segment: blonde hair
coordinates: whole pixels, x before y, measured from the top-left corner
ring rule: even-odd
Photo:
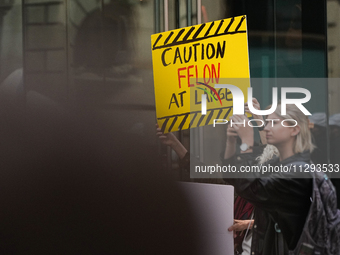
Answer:
[[[258,161],[258,164],[262,164],[268,161],[274,157],[275,156],[279,156],[279,152],[277,148],[273,145],[267,144],[264,149],[262,154],[255,159]]]
[[[283,119],[292,119],[296,121],[298,126],[300,127],[300,131],[296,136],[296,138],[294,142],[293,152],[296,153],[300,153],[307,150],[311,153],[313,151],[315,147],[313,143],[312,142],[312,136],[309,127],[309,121],[307,116],[303,114],[301,110],[295,105],[286,105],[286,115],[282,115],[281,112],[281,104],[279,103],[274,113],[280,118]],[[287,123],[293,124],[297,124],[292,121],[287,121]]]

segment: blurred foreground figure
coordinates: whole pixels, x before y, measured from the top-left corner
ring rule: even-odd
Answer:
[[[41,109],[23,111],[4,105],[0,102],[0,146],[1,150],[0,171],[0,254],[156,254],[195,254],[194,224],[191,212],[184,197],[170,177],[158,169],[159,165],[149,151],[153,152],[148,143],[130,135],[125,135],[122,130],[109,130],[108,125],[89,113],[59,114]],[[96,123],[89,126],[88,122]]]

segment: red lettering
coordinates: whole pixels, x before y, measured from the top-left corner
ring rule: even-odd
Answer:
[[[211,65],[212,77],[212,83],[214,83],[214,76],[215,74],[216,82],[217,83],[219,83],[220,73],[220,63],[218,63],[218,75],[216,75],[216,69],[214,64]]]
[[[180,75],[180,71],[186,70],[188,68],[185,67],[183,68],[179,68],[178,70],[178,74],[179,88],[181,88],[181,78],[185,78],[185,75]]]
[[[211,76],[211,72],[209,66],[206,64],[204,67],[203,75],[204,81],[205,84],[209,84]],[[208,68],[209,72],[209,77],[208,75],[209,79],[207,83],[206,78],[206,76],[207,78],[206,73],[206,68]]]
[[[199,77],[198,65],[191,65],[187,67],[178,68],[178,79],[179,89],[180,87],[181,89],[182,85],[181,79],[186,78],[188,83],[188,87],[194,87],[195,83],[191,80],[193,83],[190,82],[190,78],[191,79],[196,77],[196,83],[200,82],[199,81]],[[204,82],[205,84],[214,83],[219,83],[220,75],[220,68],[221,64],[219,62],[216,66],[216,64],[211,64],[211,66],[207,64],[204,65],[203,70],[203,76]],[[183,71],[186,71],[186,74],[182,74]],[[201,76],[202,74],[200,70]],[[190,70],[193,69],[195,70]]]
[[[194,67],[194,65],[192,65],[187,68],[188,83],[188,87],[193,87],[194,85],[195,84],[191,84],[190,81],[190,77],[192,77],[195,75],[191,74],[190,73],[190,69]]]
[[[197,65],[195,65],[196,77],[196,85],[198,82],[198,74]]]

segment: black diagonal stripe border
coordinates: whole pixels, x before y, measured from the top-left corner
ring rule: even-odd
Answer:
[[[177,122],[178,116],[176,116],[173,121],[168,130],[168,132],[171,132],[176,122]]]
[[[224,22],[224,20],[221,20],[217,29],[215,32],[215,36],[216,35],[220,32],[219,31],[222,26]]]
[[[189,113],[187,113],[183,119],[181,123],[178,128],[178,130],[182,130],[183,127],[187,120],[189,115],[191,114]]]
[[[185,35],[183,39],[179,41],[179,39],[182,35],[185,32],[186,28],[180,30],[174,40],[170,43],[169,44],[170,39],[173,35],[172,32],[169,34],[165,41],[163,45],[157,46],[158,43],[162,36],[162,34],[160,34],[153,45],[152,50],[160,49],[188,43],[199,41],[207,39],[214,37],[225,35],[231,35],[243,33],[246,33],[246,30],[239,30],[242,24],[246,17],[242,15],[239,22],[234,31],[229,31],[230,27],[231,27],[235,20],[235,18],[232,18],[229,23],[226,29],[221,33],[219,33],[222,26],[224,22],[224,20],[222,20],[218,23],[218,27],[214,34],[210,35],[209,35],[211,30],[215,25],[217,23],[213,22],[211,23],[208,29],[203,37],[198,37],[201,32],[206,25],[207,24],[202,24],[195,33],[193,37],[190,39],[188,39],[192,33],[195,29],[195,28],[196,27],[192,26]]]
[[[161,131],[162,132],[164,133],[164,131],[168,122],[170,118],[171,117],[168,118],[164,121],[162,126]]]
[[[167,38],[166,39],[164,43],[164,45],[166,45],[174,33],[172,30],[171,32]]]
[[[219,118],[223,111],[223,109],[220,109],[220,110],[216,118],[216,119],[220,119]]]
[[[223,120],[224,119],[226,119],[229,115],[231,111],[232,107],[231,109],[230,107],[224,116]]]
[[[172,115],[160,117],[156,119],[160,120],[170,118],[178,116],[185,116],[187,114],[192,114],[201,113],[201,109],[200,111],[196,111],[188,112],[185,113]],[[225,107],[218,108],[212,109],[207,109],[207,112],[217,110],[224,110],[234,107],[232,106],[227,106]]]
[[[193,39],[196,39],[200,33],[206,25],[204,22],[204,25],[203,23],[195,33],[193,37]]]
[[[189,127],[193,127],[192,126],[196,118],[198,113],[195,113],[194,117],[192,118],[190,123],[189,126]]]
[[[212,118],[213,115],[215,111],[211,111],[209,115],[206,120],[205,125],[209,125],[208,124]]]
[[[195,28],[196,27],[191,27],[190,29],[183,38],[183,41],[187,41],[188,38]]]
[[[161,39],[163,35],[161,33],[156,40],[153,46],[153,50],[155,48],[160,39]]]
[[[207,115],[202,115],[199,120],[197,124],[197,127],[199,127],[202,122],[206,116]]]
[[[207,37],[209,35],[210,31],[214,25],[215,23],[216,22],[212,22],[209,27],[204,36],[205,37]]]
[[[224,32],[225,33],[227,33],[229,30],[235,19],[234,16],[230,21]]]
[[[164,132],[166,129],[169,122],[171,118],[174,118],[168,128],[168,132],[178,131],[177,130],[173,130],[173,128],[177,122],[180,116],[184,116],[179,126],[178,125],[178,130],[182,130],[183,127],[188,120],[188,118],[191,114],[195,115],[191,118],[188,129],[189,128],[193,127],[194,122],[195,122],[196,118],[201,111],[196,111],[194,112],[189,112],[181,114],[169,116],[161,117],[162,118],[157,118],[158,120],[165,119],[165,120],[162,125],[161,131]],[[229,106],[227,107],[219,108],[215,109],[211,109],[207,110],[209,113],[209,115],[201,115],[200,119],[198,120],[197,125],[194,125],[195,127],[199,127],[204,120],[204,125],[208,125],[212,118],[215,112],[215,111],[219,111],[217,115],[216,119],[219,119],[220,115],[224,112],[226,112],[224,116],[225,120],[229,115],[231,111],[232,107],[233,106]]]
[[[235,30],[235,31],[239,31],[238,30],[241,26],[245,18],[245,16],[243,16],[240,21]]]
[[[185,29],[181,29],[183,30],[180,30],[174,40],[171,44],[176,44],[181,35],[184,33]],[[165,46],[168,47],[168,45]]]

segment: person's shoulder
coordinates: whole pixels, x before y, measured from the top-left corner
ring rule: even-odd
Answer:
[[[310,153],[309,151],[305,151],[303,152],[294,154],[294,155],[282,161],[281,164],[286,165],[294,165],[298,166],[302,165],[311,164],[311,160]]]

